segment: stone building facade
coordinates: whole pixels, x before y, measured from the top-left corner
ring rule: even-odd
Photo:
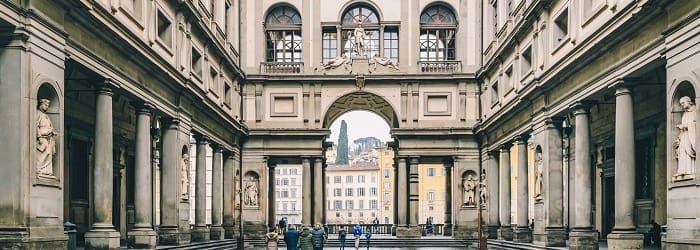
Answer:
[[[661,243],[668,249],[685,249],[700,246],[700,211],[691,208],[700,200],[696,158],[698,66],[700,62],[700,5],[697,1],[665,0],[441,0],[268,0],[252,1],[220,0],[155,1],[141,0],[0,0],[0,118],[1,157],[0,248],[64,248],[63,222],[76,223],[79,239],[87,248],[108,249],[124,244],[147,249],[157,244],[174,245],[232,237],[260,238],[275,222],[275,166],[282,164],[302,165],[302,225],[327,220],[324,153],[330,124],[345,112],[361,109],[379,114],[391,128],[394,157],[394,219],[396,237],[419,238],[419,164],[443,164],[445,172],[445,234],[460,238],[476,238],[479,212],[484,213],[487,237],[552,246],[591,249],[603,237],[611,248],[642,248],[643,235],[659,224],[668,226]],[[211,201],[189,197],[206,197],[206,166],[211,163]],[[484,203],[464,205],[464,197],[481,196],[485,186]],[[194,202],[194,225],[190,226],[189,205]],[[207,206],[211,206],[211,225],[207,225]],[[188,174],[192,163],[196,168],[194,175]],[[189,138],[197,143],[191,151]]]

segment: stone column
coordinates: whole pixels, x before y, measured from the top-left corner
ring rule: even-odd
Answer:
[[[313,222],[314,226],[317,223],[322,223],[324,197],[323,196],[323,173],[322,158],[315,158],[313,167],[314,171],[313,179],[314,177],[313,186]]]
[[[113,199],[113,142],[112,91],[110,87],[106,84],[98,87],[96,94],[96,108],[94,144],[94,165],[92,186],[93,190],[93,223],[90,230],[85,233],[85,247],[88,249],[110,249],[119,248],[120,244],[120,233],[115,230],[113,226],[112,215]]]
[[[420,231],[419,210],[419,163],[418,158],[411,158],[410,161],[409,184],[410,182],[409,193],[409,232],[410,236],[416,237],[420,237],[421,233]]]
[[[181,145],[178,139],[180,120],[173,119],[169,122],[165,123],[163,131],[162,151],[163,153],[162,160],[160,184],[160,224],[158,228],[159,240],[159,244],[164,245],[177,245],[179,242],[179,230],[178,226],[179,220],[179,203],[181,195],[179,186],[181,165],[183,160],[182,158]]]
[[[528,210],[529,206],[528,201],[529,201],[528,188],[528,160],[527,137],[521,136],[514,142],[518,152],[517,157],[518,170],[517,181],[517,226],[514,232],[514,242],[532,242],[532,235],[529,227]]]
[[[267,193],[268,201],[267,207],[268,209],[267,214],[268,230],[274,228],[276,223],[275,212],[276,206],[275,185],[276,171],[275,169],[276,165],[268,160],[266,161],[268,168],[268,195]]]
[[[574,178],[574,189],[576,193],[572,194],[574,201],[574,218],[572,226],[573,230],[570,233],[570,249],[598,249],[598,232],[592,228],[591,218],[592,208],[591,197],[592,187],[591,182],[592,178],[591,159],[590,128],[588,107],[582,103],[578,103],[573,107],[573,112],[575,119],[575,155]]]
[[[224,228],[222,227],[223,197],[222,154],[222,148],[218,145],[214,145],[213,149],[212,166],[212,184],[211,188],[212,192],[211,205],[211,215],[210,238],[212,240],[222,240],[224,237]]]
[[[453,236],[452,212],[453,202],[452,196],[453,186],[453,165],[452,158],[451,161],[444,163],[445,171],[446,175],[445,176],[445,213],[443,235],[446,236]]]
[[[302,158],[302,209],[302,224],[305,226],[310,226],[313,224],[312,217],[312,183],[311,174],[312,170],[310,164],[310,158]]]
[[[500,227],[498,230],[498,239],[503,240],[513,240],[513,230],[511,224],[511,178],[510,155],[510,144],[506,144],[501,147],[500,156],[501,171],[500,186],[501,191],[500,202]]]
[[[396,224],[397,224],[397,238],[406,237],[407,229],[409,223],[408,218],[408,192],[406,192],[408,189],[408,177],[406,159],[404,158],[398,158],[398,173],[397,177],[396,186],[399,191],[395,194],[398,198],[398,203],[394,205],[398,207],[398,212]]]
[[[152,187],[151,154],[151,134],[150,136],[151,112],[152,106],[146,102],[137,113],[136,128],[135,163],[135,178],[135,224],[128,234],[129,247],[144,249],[156,248],[156,241],[155,232],[151,224],[152,218],[152,198],[153,194]]]
[[[229,151],[224,154],[223,171],[222,185],[223,193],[223,217],[224,239],[234,239],[234,220],[235,222],[234,213],[234,203],[236,192],[234,181],[234,177],[235,173],[234,164],[235,160],[234,157],[234,153]]]
[[[635,184],[635,152],[633,104],[632,94],[629,88],[623,87],[618,87],[615,92],[616,100],[615,123],[615,223],[613,231],[608,236],[608,245],[610,249],[641,249],[643,242],[643,235],[637,233],[633,218],[634,212]]]
[[[209,138],[206,136],[200,136],[197,138],[196,155],[195,189],[195,224],[191,234],[191,240],[194,242],[200,242],[209,241],[210,237],[209,230],[206,224],[206,161],[207,149],[209,145]]]
[[[542,188],[539,199],[535,203],[535,228],[533,234],[533,242],[539,246],[566,246],[566,232],[563,222],[563,169],[562,134],[561,127],[562,123],[562,119],[557,117],[552,117],[539,124],[536,135],[540,144],[542,153],[540,162],[535,164],[541,164],[542,174]]]
[[[487,201],[488,205],[488,226],[487,224],[488,239],[497,239],[497,233],[499,226],[500,228],[499,215],[499,161],[496,155],[497,151],[487,152],[487,167],[486,178],[487,182],[486,186],[488,193]]]

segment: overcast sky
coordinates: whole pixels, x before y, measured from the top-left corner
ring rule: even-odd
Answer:
[[[389,132],[390,130],[389,126],[384,119],[374,113],[367,111],[352,111],[342,115],[333,122],[331,126],[331,131],[330,140],[337,144],[341,123],[342,119],[346,121],[348,128],[348,140],[351,145],[355,139],[360,138],[374,136],[384,142],[391,140]]]

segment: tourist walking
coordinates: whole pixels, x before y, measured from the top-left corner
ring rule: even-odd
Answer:
[[[314,227],[313,231],[311,232],[313,241],[313,246],[314,250],[322,250],[323,248],[324,243],[327,237],[327,235],[323,228],[322,228],[320,224],[316,224]]]
[[[353,229],[353,235],[355,238],[355,249],[358,250],[359,250],[359,246],[361,235],[362,237],[363,232],[362,228],[360,224],[356,224]]]
[[[372,235],[371,234],[371,230],[368,230],[365,235],[366,238],[366,242],[367,250],[369,250],[370,244],[370,240]]]
[[[338,232],[338,237],[340,245],[340,250],[344,250],[344,248],[347,232],[345,228],[345,226],[342,226]]]
[[[278,248],[278,243],[279,235],[274,231],[276,231],[275,228],[270,228],[269,233],[266,234],[267,249],[270,250],[277,250]]]
[[[305,227],[300,234],[300,235],[298,243],[299,250],[313,250],[313,241],[311,232],[309,228]]]
[[[286,244],[287,248],[287,250],[296,250],[298,249],[299,237],[299,233],[294,225],[290,225],[289,228],[284,235],[284,240]]]

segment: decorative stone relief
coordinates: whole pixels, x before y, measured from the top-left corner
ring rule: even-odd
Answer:
[[[346,54],[342,54],[342,55],[332,59],[325,63],[321,63],[319,67],[314,68],[315,71],[320,71],[325,74],[328,70],[332,70],[341,67],[339,66],[343,66],[345,71],[352,73],[351,69],[352,67],[352,61]]]
[[[40,99],[39,101],[36,120],[36,145],[37,155],[36,159],[37,164],[36,169],[38,176],[43,177],[54,177],[53,168],[53,157],[56,152],[55,142],[54,138],[57,134],[54,129],[51,121],[49,117],[46,113],[51,102],[47,99]]]
[[[257,207],[259,206],[258,199],[258,180],[251,176],[246,182],[246,184],[244,190],[244,206],[249,207]]]
[[[181,199],[186,200],[189,198],[189,182],[190,184],[189,177],[189,155],[186,153],[182,155],[182,156],[180,172],[181,172],[180,179],[180,183]]]
[[[479,184],[481,188],[480,187],[479,193],[480,191],[479,201],[482,207],[486,205],[487,201],[487,192],[486,171],[485,169],[482,169],[481,177],[481,181]]]
[[[381,57],[376,54],[371,58],[369,60],[369,69],[370,73],[376,71],[378,65],[380,65],[388,68],[394,71],[399,71],[398,64],[394,62],[391,58],[385,57]]]
[[[695,138],[696,134],[695,105],[689,96],[682,96],[679,101],[681,106],[684,110],[682,115],[680,124],[676,125],[676,128],[680,130],[678,137],[674,142],[674,146],[677,159],[677,170],[673,177],[673,181],[685,180],[694,178],[695,171],[696,151],[695,152],[696,142]]]

